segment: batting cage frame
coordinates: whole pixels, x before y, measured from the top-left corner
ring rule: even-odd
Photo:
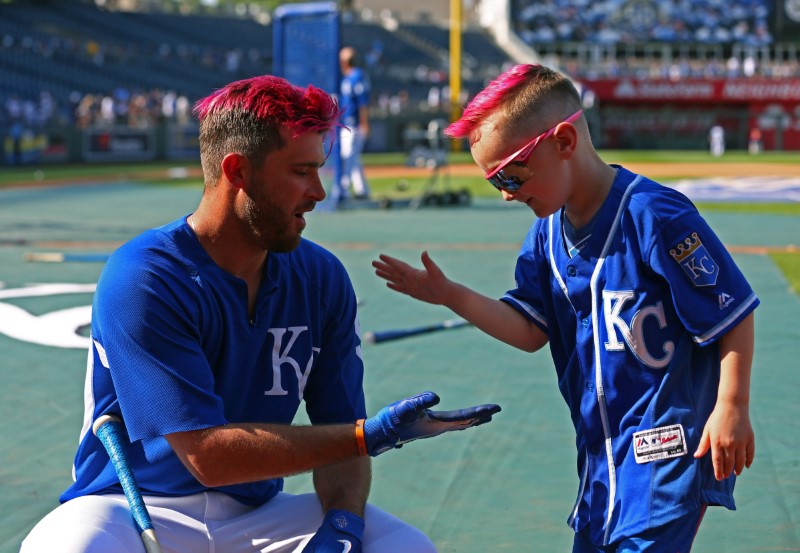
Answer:
[[[273,74],[286,79],[293,84],[300,86],[313,85],[338,98],[341,75],[338,59],[338,55],[341,44],[341,15],[335,2],[311,2],[281,5],[276,8],[273,15]],[[325,138],[325,148],[330,154],[320,172],[320,176],[327,195],[325,200],[318,205],[320,210],[335,211],[341,197],[341,162],[337,131]]]

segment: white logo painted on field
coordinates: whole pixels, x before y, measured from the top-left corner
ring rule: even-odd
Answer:
[[[89,337],[78,334],[79,329],[91,324],[91,305],[80,306],[48,312],[41,315],[35,315],[20,307],[0,301],[0,333],[18,340],[46,346],[77,349],[88,349],[90,342]],[[32,285],[20,288],[0,289],[0,300],[18,298],[94,293],[96,284],[53,283]]]

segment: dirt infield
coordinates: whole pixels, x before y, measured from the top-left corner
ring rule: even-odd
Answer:
[[[628,163],[624,164],[627,169],[652,178],[671,177],[699,178],[716,177],[770,176],[800,177],[800,163],[795,164],[781,163],[757,163],[759,164],[724,162],[712,163],[692,162],[690,163]],[[424,167],[410,167],[402,166],[365,166],[367,177],[383,178],[402,177],[425,177],[430,175],[431,169]],[[454,176],[480,177],[481,173],[477,166],[473,164],[455,164],[441,168]]]
[[[668,177],[692,178],[774,176],[789,177],[800,177],[800,163],[781,163],[703,162],[655,162],[653,163],[624,163],[625,167],[632,171],[655,179]],[[202,172],[198,166],[182,166],[178,162],[174,168],[153,169],[145,168],[121,174],[110,168],[108,173],[90,176],[64,177],[51,178],[46,168],[40,172],[40,178],[25,179],[5,186],[9,188],[52,186],[70,184],[101,184],[117,181],[127,181],[178,180],[186,178],[202,179]],[[404,165],[395,165],[381,166],[369,165],[365,167],[367,178],[425,178],[430,176],[432,169],[427,167],[411,167]],[[445,166],[440,169],[452,176],[481,178],[482,174],[477,165],[470,163],[460,163]],[[608,159],[608,163],[615,163],[614,159]]]

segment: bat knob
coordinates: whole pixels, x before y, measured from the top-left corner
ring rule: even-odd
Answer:
[[[95,435],[97,435],[98,430],[105,424],[108,422],[121,422],[121,420],[118,416],[106,414],[101,416],[96,419],[92,426],[92,430]]]

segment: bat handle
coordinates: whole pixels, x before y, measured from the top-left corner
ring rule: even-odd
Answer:
[[[156,537],[153,524],[142,497],[130,466],[125,448],[121,440],[122,419],[113,415],[103,415],[96,420],[93,425],[93,431],[104,446],[114,467],[131,509],[132,516],[136,527],[141,537],[147,553],[163,553]]]

